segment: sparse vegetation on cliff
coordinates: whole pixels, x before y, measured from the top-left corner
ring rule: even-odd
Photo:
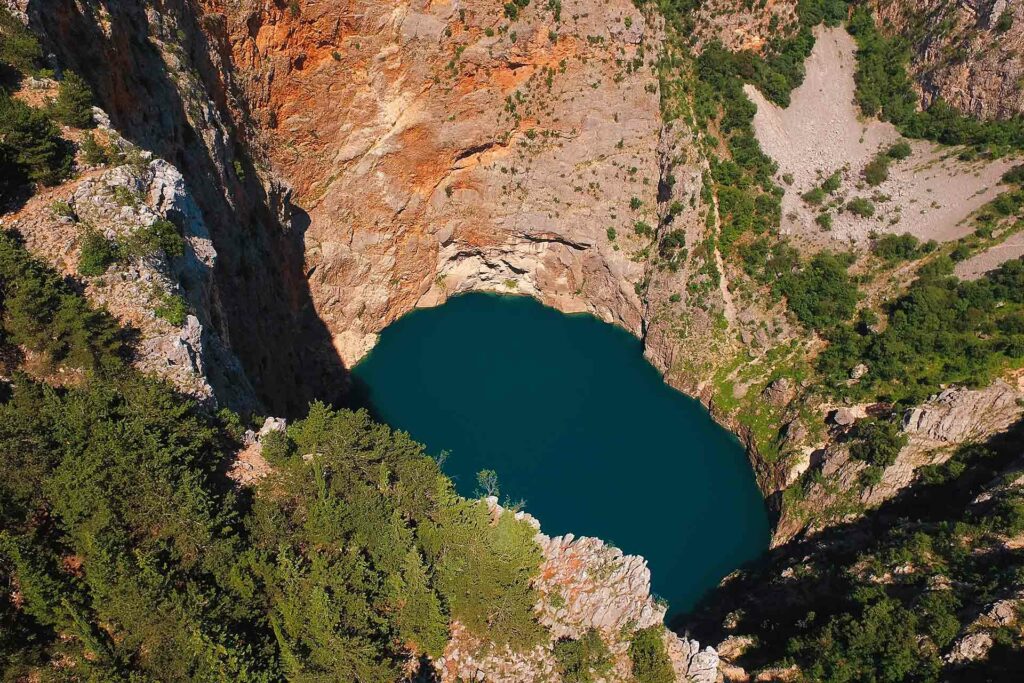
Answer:
[[[982,121],[963,115],[938,98],[924,111],[918,111],[918,96],[914,93],[907,68],[911,55],[909,42],[901,36],[887,37],[878,30],[870,8],[864,4],[854,7],[848,26],[858,45],[856,78],[858,103],[865,114],[890,121],[909,137],[929,139],[952,145],[963,144],[988,147],[997,152],[1024,149],[1024,119],[1017,117],[1001,120]]]
[[[795,679],[836,683],[850,681],[949,681],[1014,680],[1024,673],[1024,619],[1015,600],[1024,574],[1024,561],[1013,543],[1021,527],[1022,494],[1019,469],[1010,465],[1018,455],[1019,433],[986,444],[964,447],[948,462],[932,468],[896,500],[807,540],[796,540],[771,552],[764,562],[728,580],[688,624],[691,633],[714,640],[730,634],[751,639],[734,661],[750,671],[792,667]],[[960,643],[981,642],[979,651],[966,646],[958,656],[953,649]]]

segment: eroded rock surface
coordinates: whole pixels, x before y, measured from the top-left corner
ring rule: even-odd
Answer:
[[[662,624],[666,608],[650,595],[650,572],[643,557],[626,555],[596,538],[567,536],[549,537],[541,532],[539,523],[526,513],[516,512],[517,518],[529,521],[538,531],[536,538],[544,557],[535,587],[542,596],[536,608],[541,622],[550,631],[553,638],[579,638],[589,629],[598,629],[614,658],[614,668],[605,681],[631,681],[631,664],[628,656],[629,638],[635,630]],[[518,683],[522,681],[560,681],[550,644],[526,653],[501,652],[475,641],[456,623],[448,648],[435,664],[443,681],[482,680],[498,683]],[[665,628],[663,637],[679,681],[691,680],[697,683],[712,683],[718,675],[718,654],[714,649],[680,637]],[[508,514],[491,497],[488,501],[497,514]]]
[[[660,121],[658,84],[650,65],[657,55],[662,35],[626,0],[571,0],[557,9],[533,2],[510,21],[497,1],[481,0],[469,3],[351,2],[341,9],[331,2],[303,2],[298,12],[268,4],[216,7],[226,14],[233,60],[274,168],[294,187],[296,201],[309,212],[305,254],[315,303],[346,363],[352,363],[368,350],[380,329],[416,305],[433,305],[460,291],[483,289],[530,294],[565,311],[588,311],[640,334],[642,310],[635,288],[645,270],[628,248],[637,221],[657,225]],[[609,227],[621,237],[609,240]]]
[[[92,231],[109,240],[131,241],[134,236],[160,220],[169,220],[185,239],[184,255],[172,259],[160,249],[127,257],[109,266],[103,275],[85,277],[85,294],[95,306],[105,308],[138,334],[134,362],[139,369],[166,378],[180,390],[204,403],[216,404],[217,398],[239,409],[252,408],[257,403],[238,362],[212,327],[211,278],[217,255],[201,215],[178,170],[164,159],[153,159],[134,166],[129,164],[103,170],[85,170],[82,177],[36,195],[21,210],[4,217],[3,226],[17,230],[24,238],[27,249],[63,274],[79,277],[79,261],[84,238]],[[182,296],[190,308],[178,326],[156,312],[173,297]]]
[[[943,0],[873,0],[882,30],[889,35],[901,35],[910,39],[913,47],[911,70],[925,106],[940,98],[965,113],[984,119],[1001,119],[1024,113],[1024,91],[1022,87],[1024,43],[1024,5],[1013,0],[980,0],[976,2],[947,2]]]

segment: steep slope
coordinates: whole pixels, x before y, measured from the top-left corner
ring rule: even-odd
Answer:
[[[245,111],[237,108],[231,65],[221,59],[222,30],[215,21],[205,20],[191,2],[149,3],[4,0],[27,20],[62,67],[74,69],[88,81],[114,126],[125,138],[173,164],[182,174],[209,231],[214,248],[221,255],[214,267],[211,290],[213,326],[241,361],[260,399],[276,413],[301,412],[313,396],[338,396],[344,384],[344,370],[312,308],[302,266],[302,232],[305,222],[289,201],[290,190],[248,153]]]
[[[292,6],[205,4],[225,15],[232,59],[261,142],[275,169],[295,188],[295,200],[310,214],[305,236],[307,271],[317,311],[332,331],[335,346],[346,363],[356,362],[373,343],[375,333],[413,306],[438,304],[451,294],[474,288],[529,293],[565,311],[589,311],[641,334],[642,309],[635,287],[643,278],[644,262],[634,257],[636,221],[657,225],[660,126],[658,86],[649,66],[660,50],[660,31],[625,0],[604,4],[584,1],[525,5],[513,13],[494,0],[461,7],[456,3],[296,3]]]
[[[1024,45],[1024,8],[1018,3],[1005,0],[984,0],[974,3],[939,0],[873,0],[882,31],[890,35],[906,37],[912,49],[911,71],[921,95],[922,106],[927,106],[939,97],[962,112],[984,119],[1003,119],[1024,113],[1024,91],[1021,80],[1024,73],[1021,50]]]

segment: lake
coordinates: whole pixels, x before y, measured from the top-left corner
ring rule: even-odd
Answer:
[[[742,446],[734,436],[717,425],[700,403],[670,388],[643,357],[641,343],[625,331],[587,315],[564,315],[527,297],[467,293],[437,308],[416,310],[384,329],[376,347],[352,372],[375,416],[426,445],[431,453],[449,452],[443,466],[463,495],[477,495],[476,472],[487,468],[497,471],[502,500],[525,501],[525,510],[538,519],[545,533],[597,536],[630,554],[642,554],[650,564],[654,592],[669,602],[669,616],[685,612],[725,575],[765,551],[769,540],[769,524],[764,504]]]

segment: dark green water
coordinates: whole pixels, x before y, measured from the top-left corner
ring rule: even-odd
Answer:
[[[526,510],[541,521],[544,533],[598,536],[628,553],[646,556],[652,571],[654,591],[670,602],[670,615],[686,611],[723,576],[767,549],[769,526],[764,506],[742,447],[734,437],[716,425],[699,403],[669,388],[643,358],[640,343],[624,331],[589,316],[567,316],[527,298],[474,294],[454,298],[441,307],[415,311],[388,327],[369,356],[353,370],[377,416],[427,445],[431,453],[450,452],[444,468],[464,495],[475,495],[478,470],[497,470],[503,499],[526,500]]]

